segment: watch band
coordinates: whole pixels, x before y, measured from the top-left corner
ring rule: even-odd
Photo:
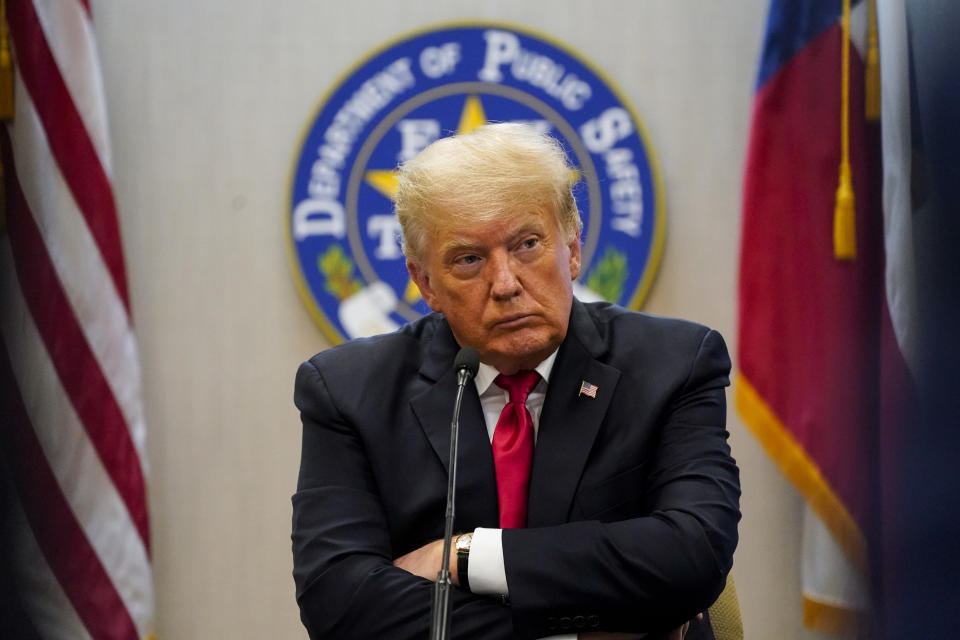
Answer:
[[[469,556],[472,540],[472,532],[459,535],[456,542],[457,560],[457,570],[459,586],[464,589],[469,591],[468,566]]]

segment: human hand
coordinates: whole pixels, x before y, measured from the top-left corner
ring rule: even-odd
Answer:
[[[692,621],[687,621],[682,625],[669,633],[664,640],[683,640],[688,631]],[[696,620],[702,620],[704,614],[700,613],[696,615]]]
[[[578,634],[578,640],[640,640],[650,637],[646,634],[641,634],[614,632],[588,632]],[[679,627],[673,630],[666,635],[663,640],[683,640],[687,633],[692,621],[687,621]],[[696,616],[696,620],[702,620],[703,614],[701,613]]]
[[[443,538],[431,542],[406,554],[395,559],[393,565],[420,577],[436,582],[442,564],[443,546]],[[453,585],[459,585],[457,573],[456,551],[453,544],[451,544],[450,573]]]

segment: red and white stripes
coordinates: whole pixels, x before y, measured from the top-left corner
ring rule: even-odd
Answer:
[[[0,406],[6,419],[0,430],[4,455],[18,502],[17,560],[18,588],[35,629],[43,638],[78,637],[137,640],[153,635],[153,595],[146,489],[145,431],[140,396],[140,374],[111,176],[111,165],[103,91],[88,3],[78,0],[9,0],[6,7],[17,70],[15,121],[0,132],[6,187],[6,228],[0,236]]]

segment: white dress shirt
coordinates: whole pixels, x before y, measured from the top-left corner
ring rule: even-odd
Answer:
[[[471,591],[480,594],[508,595],[501,538],[502,529],[488,528],[478,528],[474,531],[469,558],[469,582]],[[478,372],[474,379],[480,399],[488,435],[491,442],[501,413],[509,400],[508,392],[493,383],[500,372],[490,365],[480,363]],[[556,350],[536,367],[541,379],[530,393],[525,403],[533,422],[535,443],[549,379],[557,353]],[[576,639],[576,634],[552,637],[557,640]]]
[[[499,594],[508,595],[508,587],[506,579],[501,541],[501,529],[485,528],[477,528],[474,532],[469,559],[469,582],[471,591],[482,594]],[[493,383],[500,372],[490,365],[480,363],[477,374],[474,379],[480,398],[488,435],[491,442],[501,413],[509,400],[508,392]],[[535,368],[541,378],[527,398],[526,405],[533,421],[535,442],[549,378],[557,354],[556,350],[550,355]]]

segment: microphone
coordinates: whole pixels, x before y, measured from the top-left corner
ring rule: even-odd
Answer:
[[[458,375],[458,385],[464,385],[466,381],[473,378],[477,374],[479,367],[479,355],[475,348],[467,346],[460,349],[454,361],[454,368]]]
[[[455,492],[459,427],[459,416],[462,397],[466,385],[477,373],[479,366],[479,356],[477,350],[468,346],[460,349],[454,361],[454,368],[457,374],[457,390],[451,425],[448,483],[446,501],[445,524],[442,563],[433,592],[431,631],[431,640],[445,640],[449,637],[450,623],[450,611],[449,598],[451,583],[449,567],[455,508]]]

